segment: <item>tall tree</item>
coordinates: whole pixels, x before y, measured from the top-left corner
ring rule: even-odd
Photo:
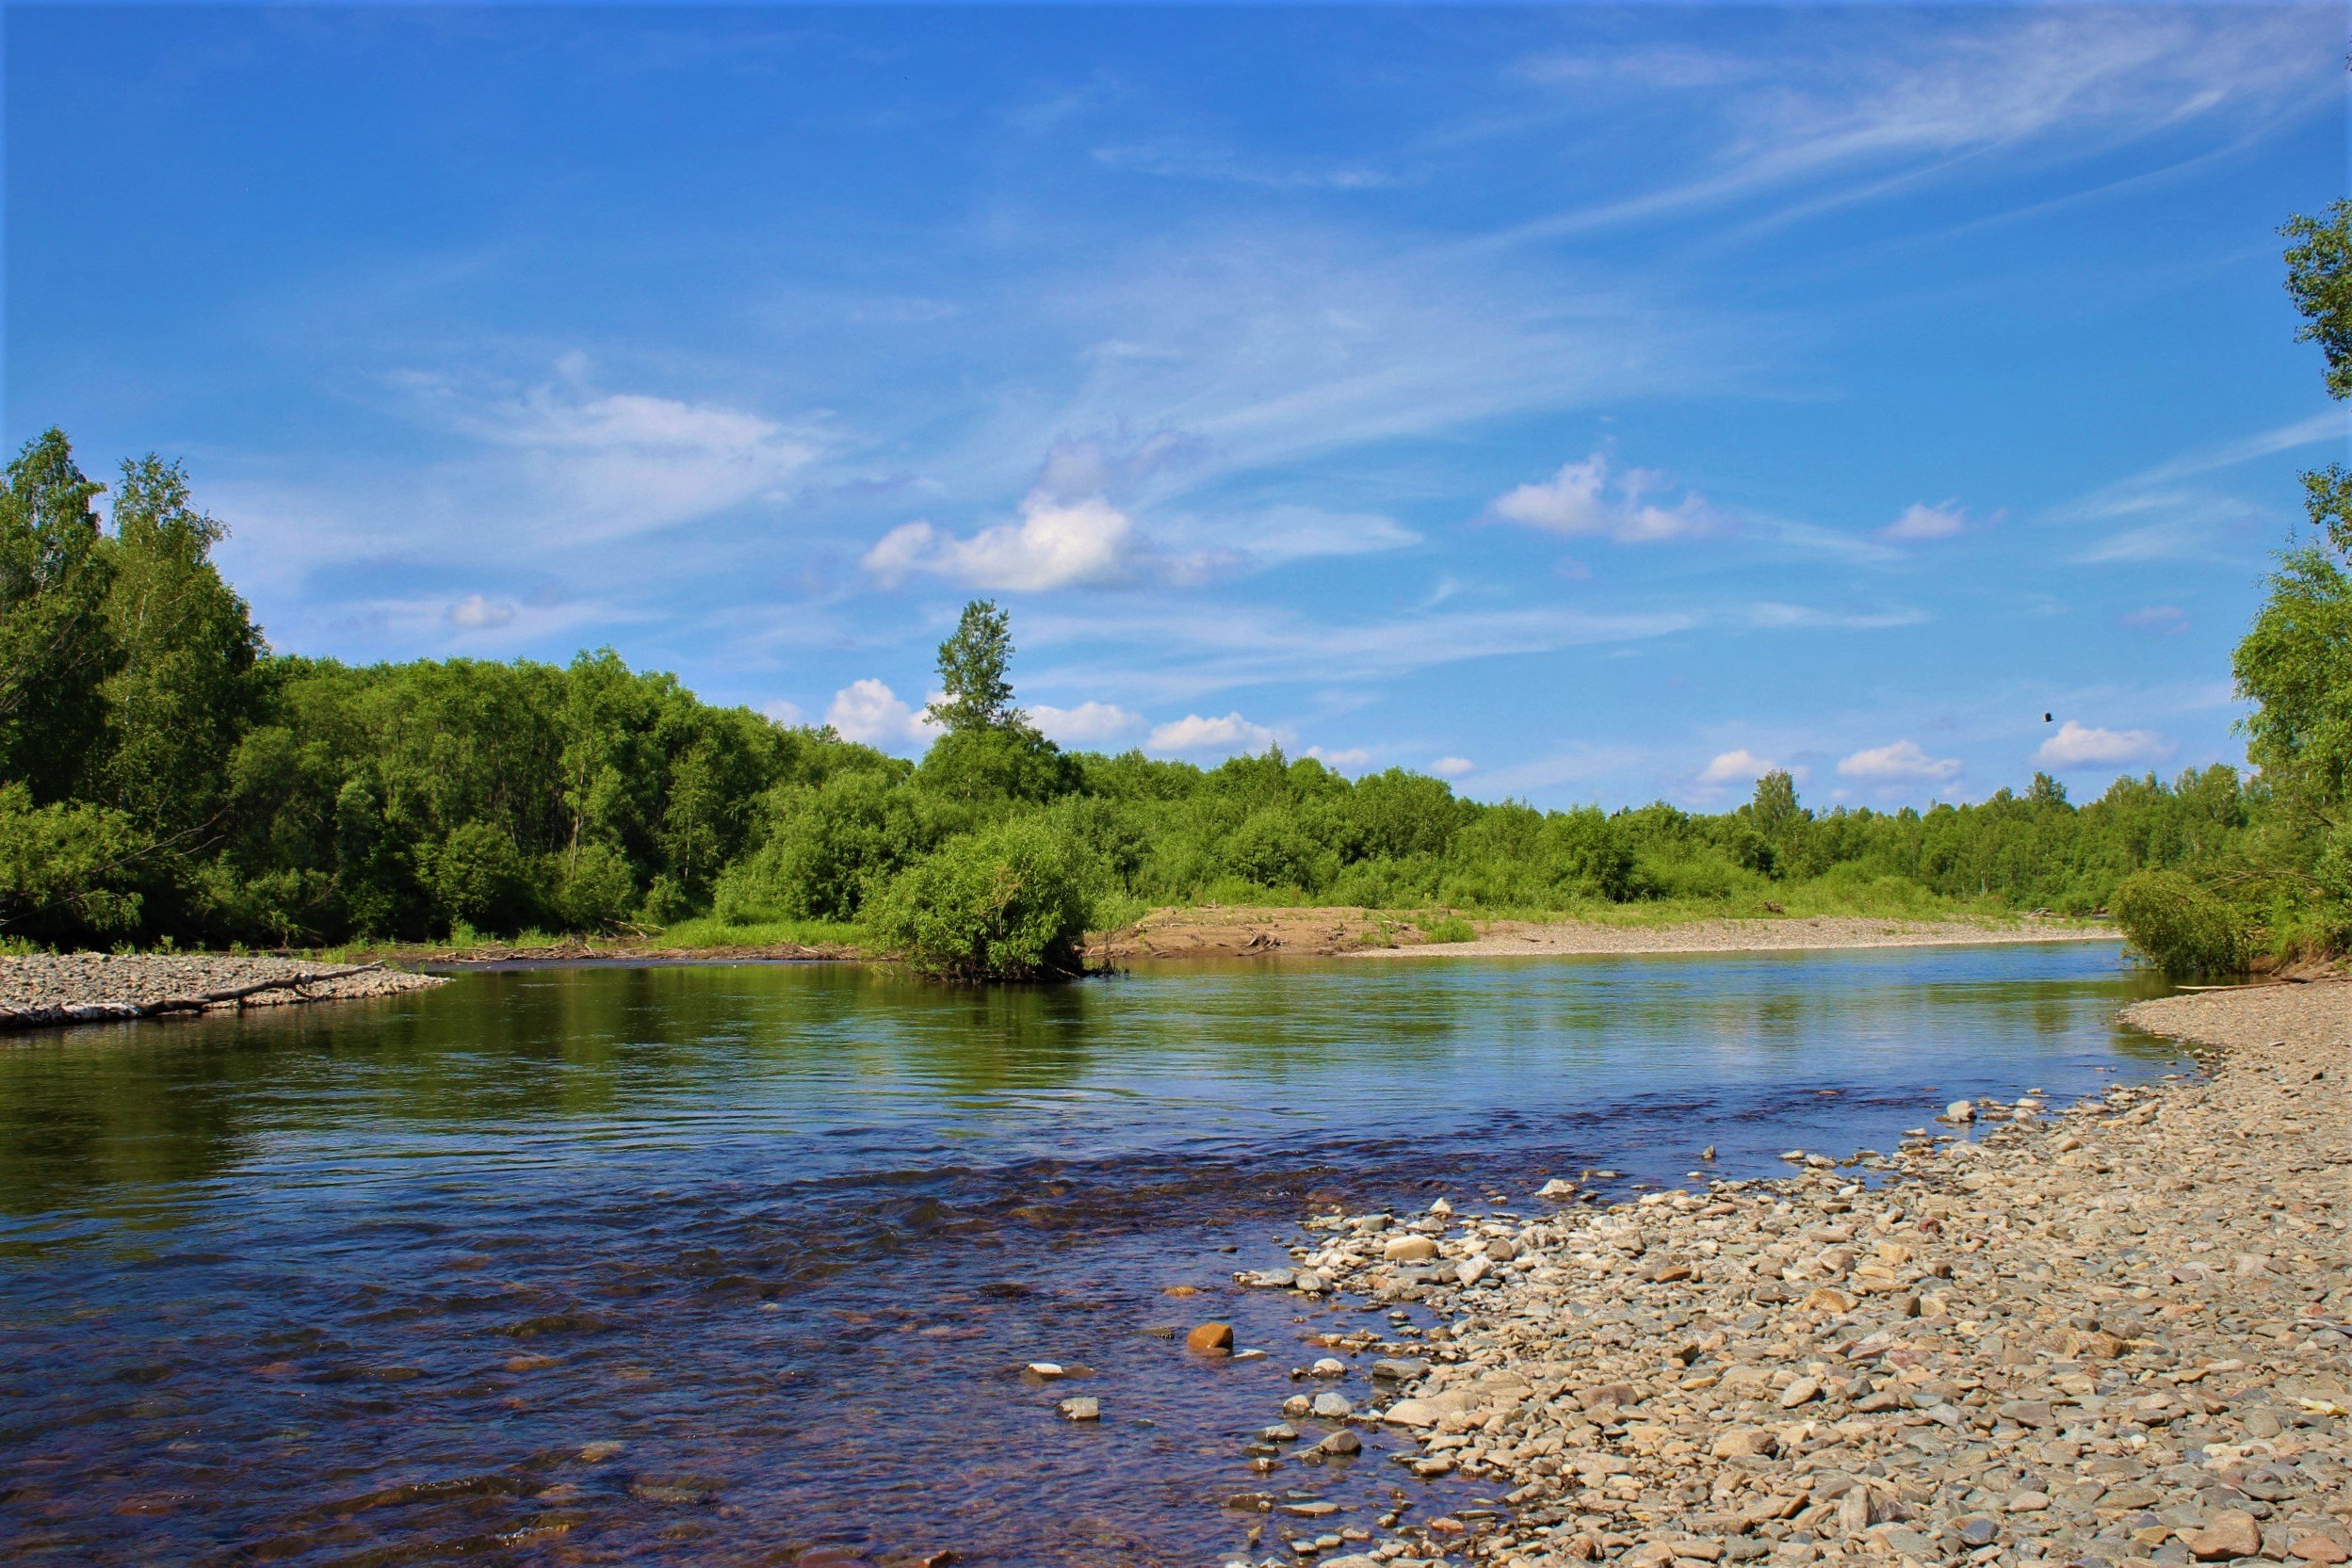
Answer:
[[[2341,464],[2303,475],[2308,512],[2319,537],[2282,553],[2264,603],[2232,658],[2238,692],[2257,704],[2245,722],[2249,753],[2283,811],[2290,844],[2307,863],[2316,854],[2324,881],[2340,896],[2352,895],[2352,834],[2345,830],[2345,805],[2352,793],[2352,579],[2346,574],[2346,552],[2352,552],[2352,477]],[[2280,231],[2294,242],[2285,252],[2288,292],[2307,320],[2297,338],[2321,345],[2330,396],[2352,397],[2352,202],[2338,201],[2322,218],[2295,217]]]
[[[1007,669],[1014,650],[1008,614],[992,601],[975,600],[965,606],[956,631],[939,646],[937,667],[944,696],[927,709],[929,716],[954,735],[969,731],[1008,729],[1021,724],[1024,716],[1013,704],[1014,694]]]
[[[113,567],[91,502],[105,489],[79,471],[64,433],[53,428],[26,445],[0,482],[0,780],[22,781],[40,802],[62,800],[83,784],[99,752],[106,711],[99,689],[115,660],[103,612]]]
[[[222,579],[210,556],[227,528],[193,507],[185,471],[152,456],[125,462],[114,509],[113,571],[105,615],[121,663],[103,686],[114,736],[105,772],[106,800],[146,826],[164,832],[203,832],[216,820],[226,793],[228,756],[251,717],[256,693],[252,671],[263,644],[244,601]]]

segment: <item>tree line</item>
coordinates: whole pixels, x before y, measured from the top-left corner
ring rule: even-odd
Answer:
[[[1554,912],[1647,902],[1723,909],[2117,911],[2145,949],[2175,969],[2230,968],[2263,948],[2342,947],[2352,929],[2352,474],[2340,465],[2306,476],[2313,535],[2285,551],[2234,665],[2253,765],[2123,779],[2082,805],[2046,774],[1980,803],[1893,811],[1807,808],[1786,771],[1768,774],[1738,809],[1705,815],[1661,803],[1613,812],[1468,801],[1437,778],[1392,769],[1354,779],[1277,749],[1215,765],[1063,751],[1014,705],[1008,616],[976,601],[939,652],[941,734],[917,763],[740,708],[705,704],[669,674],[632,671],[608,648],[554,664],[452,659],[365,666],[272,654],[212,558],[224,527],[195,507],[184,470],[150,456],[123,464],[105,520],[63,433],[26,444],[0,482],[0,939],[48,945],[322,945],[518,932],[652,930],[702,915],[725,928],[818,921],[852,927],[948,974],[1041,974],[1073,967],[1082,930],[1148,905],[1203,901]],[[2352,202],[2289,224],[2289,288],[2325,354],[2329,393],[2352,396]]]

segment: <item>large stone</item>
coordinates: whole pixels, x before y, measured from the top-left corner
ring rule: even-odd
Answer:
[[[1186,1348],[1194,1353],[1217,1355],[1229,1354],[1234,1347],[1234,1332],[1230,1324],[1219,1320],[1199,1324],[1187,1334]]]
[[[2262,1550],[2262,1541],[2259,1524],[2249,1513],[2230,1509],[2214,1515],[2201,1529],[2183,1531],[2181,1538],[2192,1556],[2202,1562],[2257,1556]]]
[[[1719,1459],[1748,1458],[1768,1458],[1777,1453],[1780,1439],[1773,1432],[1763,1428],[1734,1428],[1718,1434],[1711,1447],[1712,1455]]]
[[[1436,1426],[1441,1418],[1441,1413],[1436,1406],[1425,1400],[1409,1398],[1391,1403],[1382,1414],[1385,1420],[1392,1424],[1411,1428],[1426,1428]]]
[[[1099,1402],[1096,1398],[1082,1396],[1062,1399],[1057,1407],[1059,1414],[1065,1419],[1073,1421],[1094,1421],[1099,1419],[1100,1412]]]
[[[1391,1238],[1384,1245],[1383,1255],[1386,1260],[1395,1262],[1424,1262],[1436,1257],[1438,1251],[1436,1242],[1429,1237],[1415,1235],[1402,1235]]]

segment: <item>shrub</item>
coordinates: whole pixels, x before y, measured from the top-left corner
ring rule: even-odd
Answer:
[[[1068,977],[1082,972],[1082,941],[1094,913],[1095,870],[1059,834],[1035,819],[1016,819],[952,840],[901,873],[871,907],[873,930],[886,943],[901,950],[919,973],[961,981],[1026,980]]]
[[[590,843],[557,858],[561,875],[554,902],[563,926],[576,932],[593,932],[624,923],[639,897],[629,862],[619,850],[602,843]]]
[[[1474,941],[1478,934],[1471,922],[1457,914],[1446,916],[1429,925],[1425,930],[1426,941],[1433,944],[1451,944]]]
[[[487,822],[464,822],[449,833],[433,856],[430,881],[436,913],[454,933],[460,926],[478,931],[511,931],[526,922],[530,891],[525,864],[511,836]]]
[[[2241,967],[2247,943],[2237,915],[2223,900],[2182,872],[2160,870],[2140,872],[2117,886],[2110,908],[2133,946],[2168,975],[2196,975],[2231,972]]]

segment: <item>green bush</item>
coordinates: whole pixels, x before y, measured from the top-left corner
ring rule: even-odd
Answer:
[[[2139,873],[2124,881],[2117,889],[2110,909],[2133,947],[2168,975],[2184,976],[2230,973],[2243,967],[2247,939],[2237,914],[2221,899],[2182,872],[2161,870]]]
[[[901,873],[871,907],[873,931],[922,974],[960,980],[1031,980],[1073,976],[1082,971],[1082,943],[1095,908],[1096,871],[1063,838],[1034,818],[1017,819],[950,841]]]
[[[1449,915],[1429,925],[1425,930],[1426,941],[1433,944],[1451,944],[1470,942],[1477,938],[1478,932],[1470,921],[1459,915]]]

